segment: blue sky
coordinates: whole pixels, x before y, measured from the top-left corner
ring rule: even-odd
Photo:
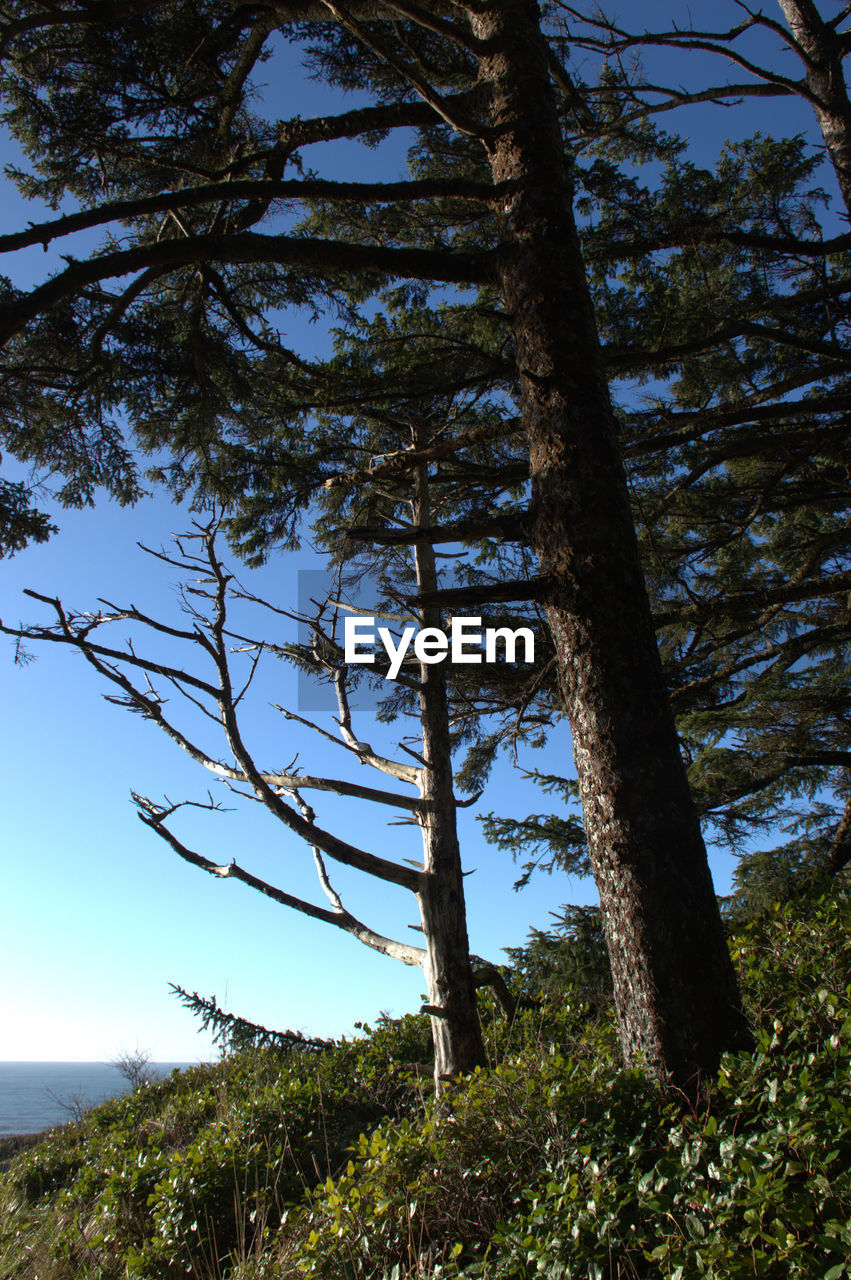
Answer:
[[[5,732],[0,750],[0,806],[4,835],[4,908],[0,959],[6,979],[0,1030],[0,1059],[104,1059],[139,1045],[159,1060],[180,1061],[210,1056],[210,1042],[168,992],[168,981],[217,996],[227,1007],[268,1025],[334,1036],[385,1009],[398,1014],[417,1007],[423,987],[420,972],[375,954],[342,933],[284,910],[239,884],[213,879],[182,863],[137,820],[128,792],[203,798],[208,780],[151,726],[104,701],[98,679],[75,654],[43,646],[30,666],[14,668],[5,640],[0,655]],[[188,517],[159,495],[125,511],[105,501],[90,511],[57,513],[62,532],[44,547],[33,547],[1,566],[0,615],[8,623],[46,616],[20,593],[27,586],[87,609],[100,597],[161,613],[176,609],[173,574],[138,552],[137,540],[156,547],[187,526]],[[468,893],[471,946],[475,952],[499,961],[502,947],[521,944],[530,926],[545,927],[561,902],[594,901],[593,885],[539,876],[520,895],[511,892],[518,868],[484,842],[472,811],[460,817]],[[223,863],[233,857],[295,892],[315,893],[310,852],[258,811],[200,819],[192,846]],[[295,701],[293,676],[276,664],[262,679],[248,725],[263,762],[280,767],[298,751],[304,771],[340,773],[345,758],[268,710],[268,701]],[[814,132],[804,104],[771,100],[731,109],[698,108],[676,123],[694,134],[700,159],[707,162],[725,137],[743,137],[757,129]],[[317,807],[320,819],[347,839],[388,857],[418,857],[417,831],[384,825],[384,815],[353,802],[331,799]],[[409,895],[338,873],[339,886],[351,892],[351,909],[392,934],[415,941],[416,906]],[[546,808],[547,802],[503,762],[476,809],[518,816]],[[277,556],[258,576],[239,570],[253,588],[294,604],[299,570],[317,564],[308,549],[300,556]],[[327,111],[323,91],[291,74],[276,82],[273,63],[267,71],[279,115]],[[328,176],[386,176],[396,157],[352,147],[335,151]],[[521,763],[566,773],[570,756],[569,736],[563,726],[553,732],[546,753],[528,753]],[[37,248],[4,269],[23,285],[43,276],[51,261]],[[0,208],[3,232],[42,215],[9,190]],[[650,3],[629,7],[629,21],[659,27],[682,6]],[[293,315],[287,341],[306,348],[324,336]],[[718,891],[728,889],[732,859],[720,855],[712,861]],[[735,21],[741,12],[732,3],[712,6],[712,22]],[[722,79],[726,67],[706,61],[707,82]],[[668,56],[669,79],[680,77],[675,57]]]

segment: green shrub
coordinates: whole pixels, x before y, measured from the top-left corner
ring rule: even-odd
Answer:
[[[756,1051],[725,1058],[699,1109],[655,1088],[639,1071],[620,1069],[612,1018],[593,1018],[580,990],[564,994],[557,1010],[526,1009],[510,1026],[489,1015],[485,1020],[493,1067],[451,1087],[437,1112],[429,1098],[427,1018],[383,1019],[363,1037],[317,1056],[253,1051],[172,1078],[105,1105],[16,1158],[0,1185],[0,1278],[51,1280],[167,1280],[188,1275],[204,1280],[434,1280],[438,1277],[472,1280],[687,1280],[704,1275],[719,1280],[851,1280],[851,910],[847,899],[801,900],[746,928],[734,941],[734,954],[755,1031]]]
[[[653,1087],[639,1072],[618,1069],[606,1025],[585,1036],[595,1047],[596,1060],[531,1046],[453,1090],[446,1114],[417,1128],[408,1123],[386,1125],[360,1142],[344,1174],[321,1185],[306,1208],[294,1212],[272,1275],[377,1280],[443,1275],[524,1280],[542,1276],[571,1280],[625,1277],[800,1277],[839,1280],[851,1255],[851,1095],[849,1088],[851,1001],[848,902],[801,902],[776,913],[768,925],[750,927],[735,945],[742,983],[756,1022],[757,1051],[726,1058],[704,1106],[698,1113]]]
[[[13,1163],[0,1192],[0,1276],[31,1279],[33,1255],[40,1257],[44,1278],[77,1275],[155,1278],[196,1274],[222,1275],[275,1234],[286,1206],[301,1200],[311,1187],[344,1164],[350,1145],[381,1120],[423,1108],[416,1069],[428,1037],[428,1019],[411,1017],[394,1024],[381,1022],[369,1039],[343,1043],[321,1055],[251,1050],[210,1066],[184,1071],[92,1110],[81,1123],[55,1132]]]
[[[735,946],[742,984],[757,1023],[757,1052],[725,1058],[707,1108],[698,1115],[641,1087],[613,1091],[612,1102],[574,1128],[574,1141],[563,1141],[555,1159],[548,1155],[523,1212],[496,1231],[481,1262],[466,1272],[468,1276],[580,1278],[650,1276],[680,1280],[691,1276],[836,1279],[851,1274],[851,982],[848,901],[801,902],[776,911],[768,926],[752,926]]]

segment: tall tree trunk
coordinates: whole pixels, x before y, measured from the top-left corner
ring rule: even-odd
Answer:
[[[792,35],[799,46],[805,68],[805,82],[828,153],[834,168],[847,211],[851,216],[851,107],[844,72],[844,39],[824,21],[812,0],[778,0]]]
[[[546,579],[545,603],[557,650],[561,687],[570,722],[588,842],[605,922],[624,1056],[629,1063],[642,1060],[658,1078],[689,1088],[700,1074],[715,1071],[722,1051],[748,1044],[748,1034],[662,675],[591,302],[573,216],[571,189],[535,4],[503,0],[473,17],[474,34],[489,42],[480,70],[493,92],[490,158],[494,182],[510,184],[501,218],[501,287],[521,381],[523,419],[530,449],[535,550]]]
[[[444,661],[436,664],[420,663],[420,707],[424,766],[422,773],[424,876],[418,896],[427,955],[424,966],[435,1054],[435,1085],[439,1094],[442,1081],[485,1065],[486,1060],[477,1008],[469,948],[462,867],[457,831]],[[422,540],[414,548],[418,592],[435,592],[438,584],[433,546]],[[428,472],[427,464],[417,465],[412,523],[426,529],[431,523]],[[422,627],[442,627],[440,608],[427,606],[422,611]]]

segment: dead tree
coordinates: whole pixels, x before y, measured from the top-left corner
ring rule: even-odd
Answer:
[[[177,540],[175,554],[152,553],[193,580],[180,591],[188,626],[175,626],[141,612],[102,601],[98,613],[72,613],[58,600],[30,590],[27,595],[50,606],[56,616],[53,625],[0,629],[22,641],[53,642],[75,648],[100,675],[119,690],[107,699],[142,715],[226,787],[257,802],[311,848],[318,881],[329,905],[316,904],[262,879],[235,860],[222,865],[191,848],[172,830],[171,819],[184,808],[221,809],[210,792],[206,801],[156,801],[133,792],[139,818],[183,860],[219,878],[238,880],[276,902],[344,931],[376,951],[423,969],[433,1030],[436,1085],[486,1062],[474,990],[500,979],[489,966],[474,974],[468,943],[462,870],[457,831],[444,677],[434,666],[416,662],[398,677],[419,697],[423,749],[409,760],[387,758],[356,734],[350,705],[348,673],[332,633],[324,629],[320,616],[312,620],[314,667],[334,681],[338,704],[338,737],[291,710],[277,707],[287,721],[307,726],[338,744],[354,759],[403,785],[400,791],[305,773],[294,763],[285,771],[263,769],[246,741],[241,707],[264,652],[286,657],[292,651],[235,630],[228,612],[234,601],[266,604],[240,587],[224,567],[216,548],[216,527],[196,528],[195,532]],[[320,825],[305,793],[327,792],[402,812],[405,821],[419,826],[422,837],[422,863],[393,861],[350,843]],[[337,863],[411,892],[418,902],[424,943],[422,947],[385,936],[350,912],[333,882],[329,863]],[[104,629],[117,622],[134,624],[144,636],[165,638],[175,650],[190,649],[208,671],[200,675],[190,662],[169,662],[145,656],[132,641],[116,648],[101,640]],[[161,691],[168,685],[219,727],[228,748],[225,759],[213,754],[180,726]],[[433,590],[437,579],[429,546],[416,556],[418,587]],[[422,479],[413,502],[416,520],[427,519],[427,483]],[[430,626],[431,610],[407,620]],[[249,668],[240,681],[235,670],[239,660]],[[277,615],[296,616],[269,605]]]

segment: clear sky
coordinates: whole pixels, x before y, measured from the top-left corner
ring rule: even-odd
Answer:
[[[3,720],[0,772],[4,888],[0,959],[5,980],[0,1026],[0,1059],[104,1059],[141,1046],[159,1060],[181,1061],[210,1056],[210,1042],[167,990],[168,981],[215,996],[228,1008],[270,1026],[334,1036],[385,1009],[398,1014],[419,1006],[421,974],[368,950],[346,935],[278,907],[239,884],[212,878],[183,863],[137,820],[129,792],[203,798],[208,780],[150,725],[104,701],[97,678],[74,653],[44,646],[29,667],[13,667],[11,645],[4,640],[0,649]],[[137,539],[157,547],[189,519],[160,495],[128,511],[103,501],[92,511],[58,513],[59,536],[2,564],[0,614],[7,623],[46,616],[20,595],[24,586],[59,595],[70,605],[89,609],[100,597],[160,612],[176,609],[172,574],[137,551]],[[522,816],[549,803],[501,763],[476,810],[461,813],[472,949],[498,962],[503,947],[522,943],[530,926],[545,927],[561,902],[594,900],[593,885],[540,876],[519,895],[511,891],[518,868],[484,843],[475,811]],[[314,893],[310,852],[262,813],[244,811],[202,819],[194,828],[194,848],[222,862],[233,858],[296,892]],[[248,725],[266,765],[281,767],[297,753],[306,772],[339,772],[345,756],[267,710],[269,701],[295,700],[293,676],[276,664],[260,682]],[[744,136],[757,128],[813,132],[804,104],[769,101],[731,109],[701,108],[676,125],[695,134],[704,163],[726,136]],[[386,856],[419,856],[417,831],[384,824],[384,815],[355,802],[332,799],[316,806],[320,819],[346,838]],[[391,934],[415,941],[416,906],[409,895],[337,872],[339,886],[352,889],[351,908]],[[306,115],[328,109],[321,90],[290,74],[278,81],[270,63],[277,115]],[[277,556],[250,585],[294,605],[298,569],[316,565],[309,551],[301,557]],[[335,176],[387,175],[389,156],[361,151],[340,156]],[[531,752],[522,763],[567,773],[570,750],[567,731],[555,729],[545,754]],[[44,216],[8,189],[0,207],[3,232]],[[650,3],[628,7],[629,21],[659,27],[673,14],[684,21],[682,5]],[[37,248],[3,269],[22,285],[42,277],[51,262]],[[295,315],[288,337],[294,347],[323,338]],[[719,855],[712,862],[719,892],[728,889],[732,860]],[[741,17],[735,4],[712,5],[713,24]],[[727,70],[715,63],[715,83]]]

